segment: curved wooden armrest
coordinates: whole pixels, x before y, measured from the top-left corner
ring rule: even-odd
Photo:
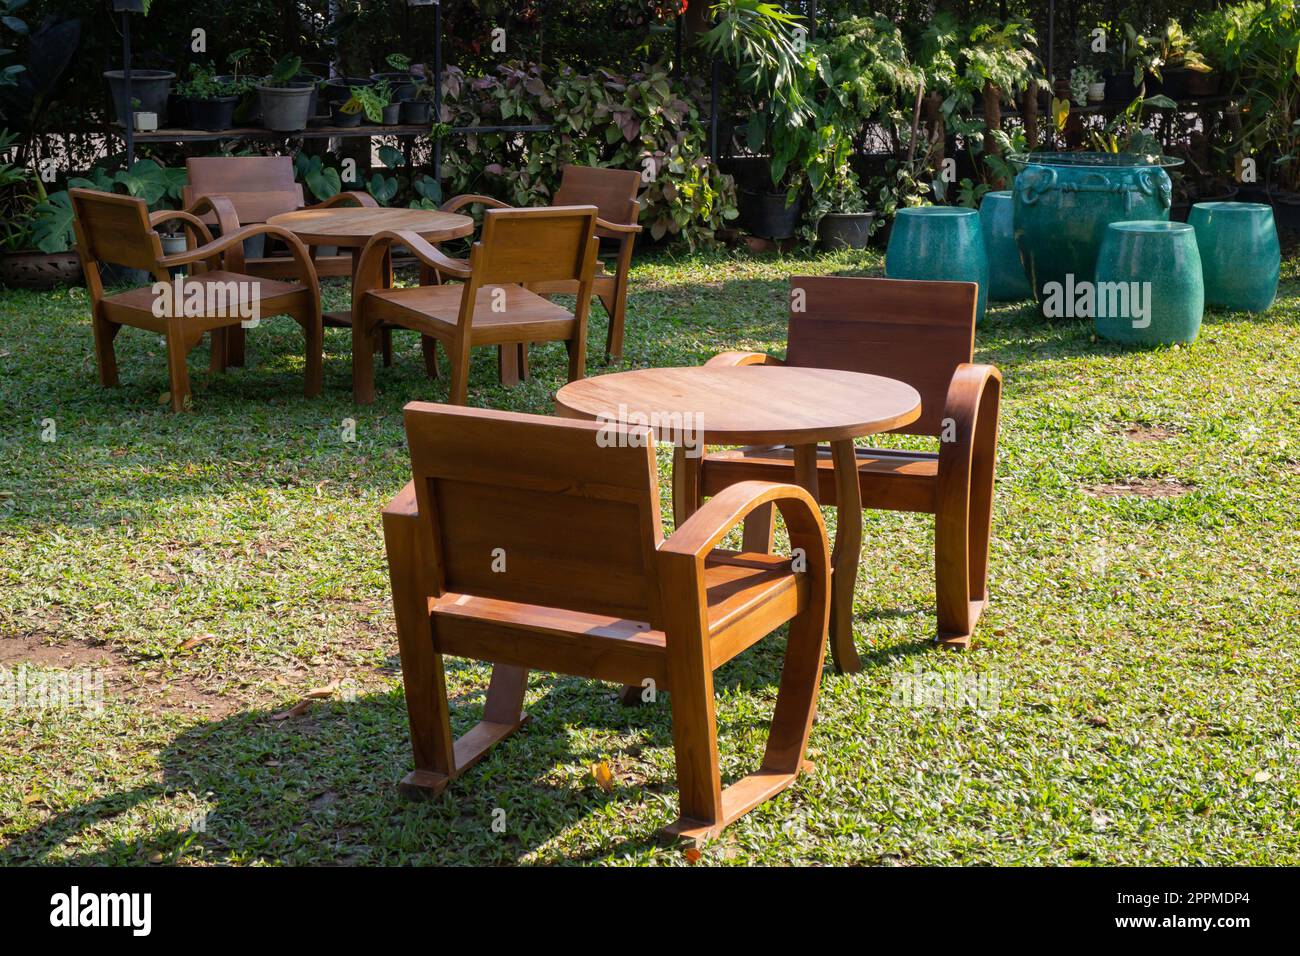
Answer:
[[[203,195],[196,198],[186,211],[190,214],[199,217],[209,213],[215,215],[222,236],[237,232],[241,227],[237,212],[231,200],[225,196],[215,195]],[[227,263],[231,271],[243,273],[245,266],[242,248],[229,250],[226,256]]]
[[[462,194],[447,200],[439,209],[443,212],[453,213],[467,206],[478,204],[487,206],[491,208],[514,208],[509,204],[495,198],[477,194]]]
[[[991,453],[995,445],[1000,405],[1002,375],[994,365],[962,363],[955,371],[946,396],[943,421],[940,433],[939,471],[940,495],[968,487],[973,454],[978,443]]]
[[[328,199],[316,204],[302,207],[306,210],[315,209],[324,209],[346,204],[370,208],[379,208],[379,203],[367,193],[359,191],[345,191],[336,194]]]
[[[165,210],[150,214],[149,219],[150,226],[156,229],[160,225],[168,222],[177,221],[182,223],[186,230],[187,236],[194,241],[192,247],[205,245],[213,241],[213,236],[205,223],[197,216],[185,211]]]
[[[785,365],[784,360],[764,353],[732,351],[728,351],[716,355],[705,362],[704,367],[734,367],[754,365]]]
[[[711,498],[659,547],[661,555],[692,558],[702,567],[704,559],[715,546],[753,510],[768,503],[775,504],[785,520],[792,546],[802,548],[808,556],[810,569],[826,569],[829,559],[829,549],[825,526],[819,507],[806,490],[795,485],[763,481],[751,480],[733,484]]]
[[[299,279],[319,301],[319,282],[309,251],[301,239],[292,232],[281,227],[264,224],[252,224],[223,235],[199,248],[161,258],[159,266],[169,267],[207,260],[209,267],[218,264],[224,252],[229,271],[236,272],[234,267],[236,256],[242,267],[242,244],[245,239],[260,234],[275,236],[287,245],[292,257],[299,266]]]
[[[638,223],[627,224],[611,222],[597,217],[596,224],[597,233],[599,234],[603,231],[609,233],[611,238],[613,238],[623,235],[634,235],[641,232],[643,227]]]
[[[404,246],[421,262],[441,273],[445,273],[461,279],[468,279],[472,272],[465,264],[447,256],[415,232],[407,230],[384,230],[373,235],[367,242],[358,259],[353,282],[352,305],[354,322],[361,321],[363,303],[366,293],[383,286],[383,259],[389,248],[395,243]]]

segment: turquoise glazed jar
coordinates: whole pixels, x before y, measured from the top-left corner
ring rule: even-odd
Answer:
[[[900,279],[978,282],[977,322],[983,320],[989,283],[989,267],[977,211],[972,209],[944,206],[919,206],[899,209],[893,224],[885,258],[886,277]]]
[[[1199,335],[1205,299],[1200,257],[1194,227],[1185,223],[1158,221],[1110,223],[1098,255],[1092,299],[1092,312],[1098,336],[1114,341],[1152,345],[1191,342]]]
[[[1173,184],[1164,169],[1181,164],[1182,160],[1136,154],[1087,152],[1018,154],[1011,159],[1019,171],[1015,181],[1013,228],[1022,263],[1036,301],[1042,303],[1047,285],[1088,282],[1094,278],[1097,256],[1109,223],[1138,220],[1169,220]]]
[[[983,196],[979,211],[982,232],[989,268],[989,299],[993,301],[1019,301],[1031,298],[1032,294],[1015,240],[1013,222],[1014,200],[1012,190],[990,191]]]
[[[1263,204],[1235,202],[1206,202],[1193,205],[1187,223],[1194,228],[1201,257],[1206,304],[1233,310],[1261,312],[1269,308],[1275,299],[1280,275],[1280,248],[1272,207]]]

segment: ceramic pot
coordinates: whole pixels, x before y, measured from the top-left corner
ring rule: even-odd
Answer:
[[[171,84],[177,75],[172,71],[132,69],[131,74],[130,94],[128,98],[124,71],[110,70],[103,73],[109,84],[117,125],[124,125],[124,118],[130,118],[134,112],[152,112],[158,114],[160,121],[165,121]],[[132,107],[131,100],[136,100],[138,105]]]
[[[263,124],[267,129],[283,132],[295,132],[305,129],[308,123],[311,101],[315,93],[315,86],[308,82],[289,81],[281,85],[261,85],[257,87]]]
[[[1204,202],[1193,205],[1187,220],[1195,232],[1201,259],[1206,303],[1220,308],[1261,313],[1271,306],[1276,296],[1280,273],[1280,246],[1272,209],[1264,204],[1233,202]]]
[[[1168,220],[1172,197],[1172,183],[1164,168],[1180,165],[1182,161],[1162,156],[1156,161],[1134,154],[1089,152],[1067,153],[1041,153],[1019,154],[1010,158],[1020,171],[1015,180],[1013,225],[1016,242],[1035,299],[1041,304],[1045,286],[1092,281],[1098,252],[1109,223],[1136,220]]]
[[[981,230],[979,214],[973,209],[944,206],[921,206],[899,209],[896,215],[885,257],[885,274],[889,278],[976,282],[979,287],[976,322],[983,320],[990,280],[988,260]]]
[[[846,248],[859,249],[867,248],[875,215],[873,211],[862,213],[832,213],[824,215],[818,225],[818,248],[829,251]]]
[[[993,301],[1020,301],[1033,297],[1015,241],[1013,222],[1014,204],[1013,193],[1008,190],[985,193],[979,211],[982,232],[989,269],[989,298]]]
[[[1093,303],[1094,323],[1098,336],[1112,341],[1150,345],[1194,342],[1199,332],[1205,301],[1201,262],[1194,227],[1184,223],[1160,221],[1130,221],[1109,224],[1097,258]]]

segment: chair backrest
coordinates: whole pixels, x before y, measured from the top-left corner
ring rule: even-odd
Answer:
[[[269,217],[303,208],[304,200],[302,186],[294,181],[293,161],[287,156],[201,157],[187,159],[188,184],[183,191],[183,203],[187,208],[198,196],[219,195],[231,200],[241,225],[265,223]],[[204,221],[215,223],[217,218],[209,213]]]
[[[795,366],[825,368],[876,374],[904,381],[921,393],[922,415],[914,422],[896,431],[908,434],[938,436],[941,432],[947,392],[957,365],[973,361],[978,286],[974,283],[847,277],[792,277],[786,363]]]
[[[590,270],[594,270],[596,240],[594,234],[597,210],[594,205],[565,207],[560,206],[519,209],[490,209],[485,212],[481,236],[471,253],[474,285],[523,283],[590,278]]]
[[[421,548],[429,565],[432,597],[450,592],[646,621],[662,627],[654,553],[662,541],[656,460],[648,429],[621,429],[596,423],[413,401],[404,412],[421,523]]]
[[[639,207],[636,201],[641,182],[641,175],[638,171],[570,165],[563,167],[561,184],[554,196],[555,206],[578,205],[595,205],[599,211],[599,217],[609,222],[633,226],[639,217]]]
[[[73,187],[69,192],[74,214],[74,232],[86,267],[99,261],[149,271],[160,277],[158,262],[163,256],[160,237],[150,225],[147,206],[144,199]],[[160,276],[167,276],[164,269]]]

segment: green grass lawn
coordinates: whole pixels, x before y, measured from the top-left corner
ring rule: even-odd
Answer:
[[[625,710],[608,684],[533,674],[527,704],[534,721],[431,804],[404,804],[395,787],[411,763],[380,525],[380,508],[410,477],[400,410],[411,399],[441,399],[448,380],[426,381],[415,336],[399,334],[396,367],[377,370],[378,404],[352,406],[347,333],[327,330],[324,398],[302,398],[301,334],[284,318],[249,332],[249,366],[209,378],[205,346],[191,355],[195,412],[176,416],[158,401],[168,382],[159,338],[130,328],[118,338],[122,388],[98,387],[83,288],[44,294],[0,293],[0,666],[32,676],[90,667],[104,676],[103,710],[0,708],[0,863],[687,863],[656,831],[676,816],[668,701]],[[922,516],[868,513],[853,622],[865,669],[855,676],[826,673],[811,745],[815,771],[729,828],[700,863],[1300,864],[1300,646],[1300,285],[1290,260],[1277,306],[1265,315],[1210,314],[1195,346],[1141,351],[1094,342],[1089,322],[1043,322],[1026,307],[994,307],[977,335],[978,360],[999,365],[1006,379],[988,611],[967,654],[933,650],[932,520]],[[630,297],[626,367],[697,364],[724,348],[783,349],[789,274],[881,271],[876,252],[809,259],[710,254],[640,260]],[[778,633],[718,673],[719,729],[724,775],[734,778],[760,759],[784,645]],[[494,353],[476,350],[470,404],[545,413],[566,369],[562,345],[534,347],[532,382],[510,391],[493,384]],[[451,659],[449,685],[458,730],[478,719],[488,668]],[[915,687],[982,688],[986,707],[933,706],[906,693]],[[607,760],[616,784],[607,794],[591,772]],[[605,318],[597,306],[590,340],[603,346]],[[356,442],[342,441],[345,419],[355,419]]]

